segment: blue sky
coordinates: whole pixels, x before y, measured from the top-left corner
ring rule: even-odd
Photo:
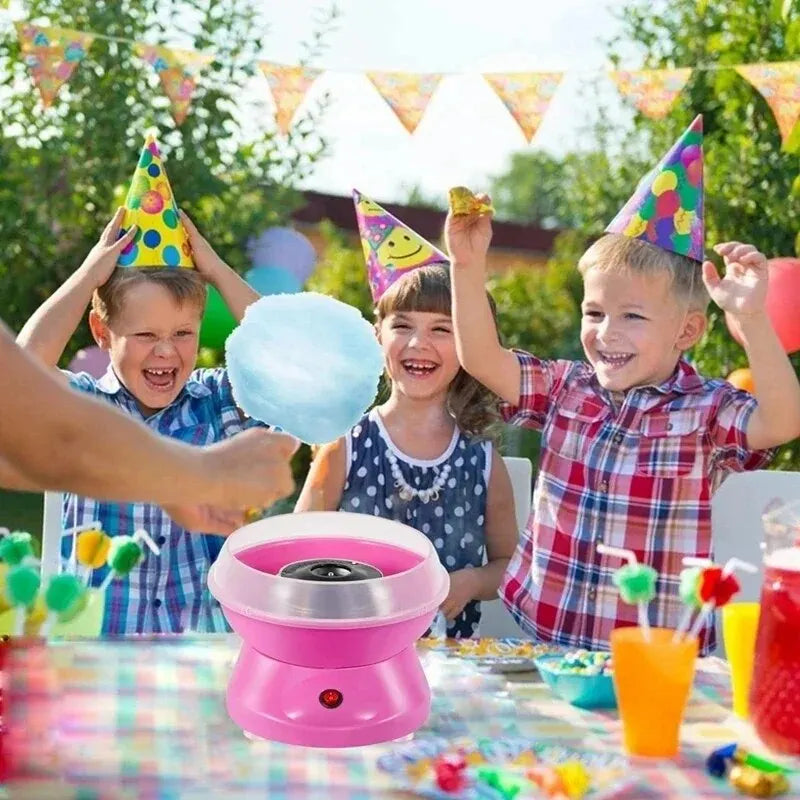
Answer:
[[[331,155],[305,184],[310,188],[345,195],[353,185],[379,200],[403,200],[410,185],[420,185],[426,194],[444,194],[449,186],[463,183],[476,188],[485,186],[490,175],[503,171],[512,152],[533,147],[558,152],[582,147],[582,128],[592,112],[592,103],[606,107],[622,120],[626,116],[613,85],[606,79],[590,102],[581,96],[581,87],[608,68],[604,43],[619,27],[612,10],[621,3],[585,0],[340,0],[341,15],[337,32],[328,39],[329,48],[316,65],[331,70],[313,87],[315,92],[329,91],[333,101],[322,129],[331,144]],[[479,74],[485,71],[527,71],[566,71],[563,82],[533,143],[528,145],[517,125]],[[418,129],[410,136],[362,74],[369,69],[452,73],[441,83]],[[311,13],[320,6],[319,0],[295,0],[272,3],[264,13],[271,26],[265,44],[265,58],[294,64],[300,52],[299,43],[309,34]]]

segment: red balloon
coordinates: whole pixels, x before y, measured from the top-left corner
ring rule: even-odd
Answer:
[[[769,283],[766,301],[767,313],[786,353],[792,353],[800,350],[800,289],[800,258],[783,257],[769,260]],[[733,338],[741,345],[742,341],[736,324],[726,312],[726,323]]]

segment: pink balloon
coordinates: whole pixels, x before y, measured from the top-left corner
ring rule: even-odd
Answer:
[[[792,353],[800,350],[800,315],[797,310],[800,306],[800,258],[783,257],[769,260],[769,283],[766,301],[767,313],[786,353]],[[741,345],[741,337],[734,321],[726,313],[726,322],[733,338]]]
[[[104,375],[110,363],[108,351],[96,346],[92,346],[78,351],[68,367],[69,371],[76,373],[85,372],[98,379]]]

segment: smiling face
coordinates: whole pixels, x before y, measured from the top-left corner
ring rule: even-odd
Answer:
[[[111,363],[120,382],[131,392],[143,414],[148,416],[170,405],[180,393],[195,366],[203,305],[190,300],[180,301],[165,287],[154,282],[143,281],[126,287],[119,307],[113,315],[105,320],[94,310],[90,315],[90,326],[98,344],[109,351]]]
[[[389,270],[404,270],[416,267],[431,260],[434,255],[433,247],[407,229],[396,226],[377,248],[376,253],[379,263]]]
[[[659,385],[671,376],[681,354],[699,339],[705,328],[705,315],[701,312],[692,310],[677,300],[668,273],[640,274],[627,269],[609,270],[590,268],[584,273],[584,296],[582,307],[581,340],[586,357],[595,369],[600,384],[609,391],[621,392],[636,386]]]
[[[382,319],[378,327],[378,336],[383,348],[387,372],[393,383],[393,389],[413,399],[445,399],[450,385],[458,373],[460,368],[456,352],[451,316],[442,313],[418,311],[394,311]]]

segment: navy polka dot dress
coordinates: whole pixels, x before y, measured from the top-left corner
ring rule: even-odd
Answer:
[[[427,461],[411,458],[398,449],[391,440],[376,409],[372,409],[349,433],[346,440],[348,469],[340,510],[373,515],[402,522],[422,532],[432,543],[448,573],[484,564],[486,504],[492,453],[492,443],[472,440],[456,429],[448,447],[440,457]],[[447,636],[453,638],[467,638],[477,635],[480,617],[480,602],[471,601],[457,618],[448,625]],[[396,486],[392,471],[393,460],[407,485],[418,491],[430,490],[439,483],[442,487],[438,494],[423,502],[424,495],[405,499],[407,492]]]

